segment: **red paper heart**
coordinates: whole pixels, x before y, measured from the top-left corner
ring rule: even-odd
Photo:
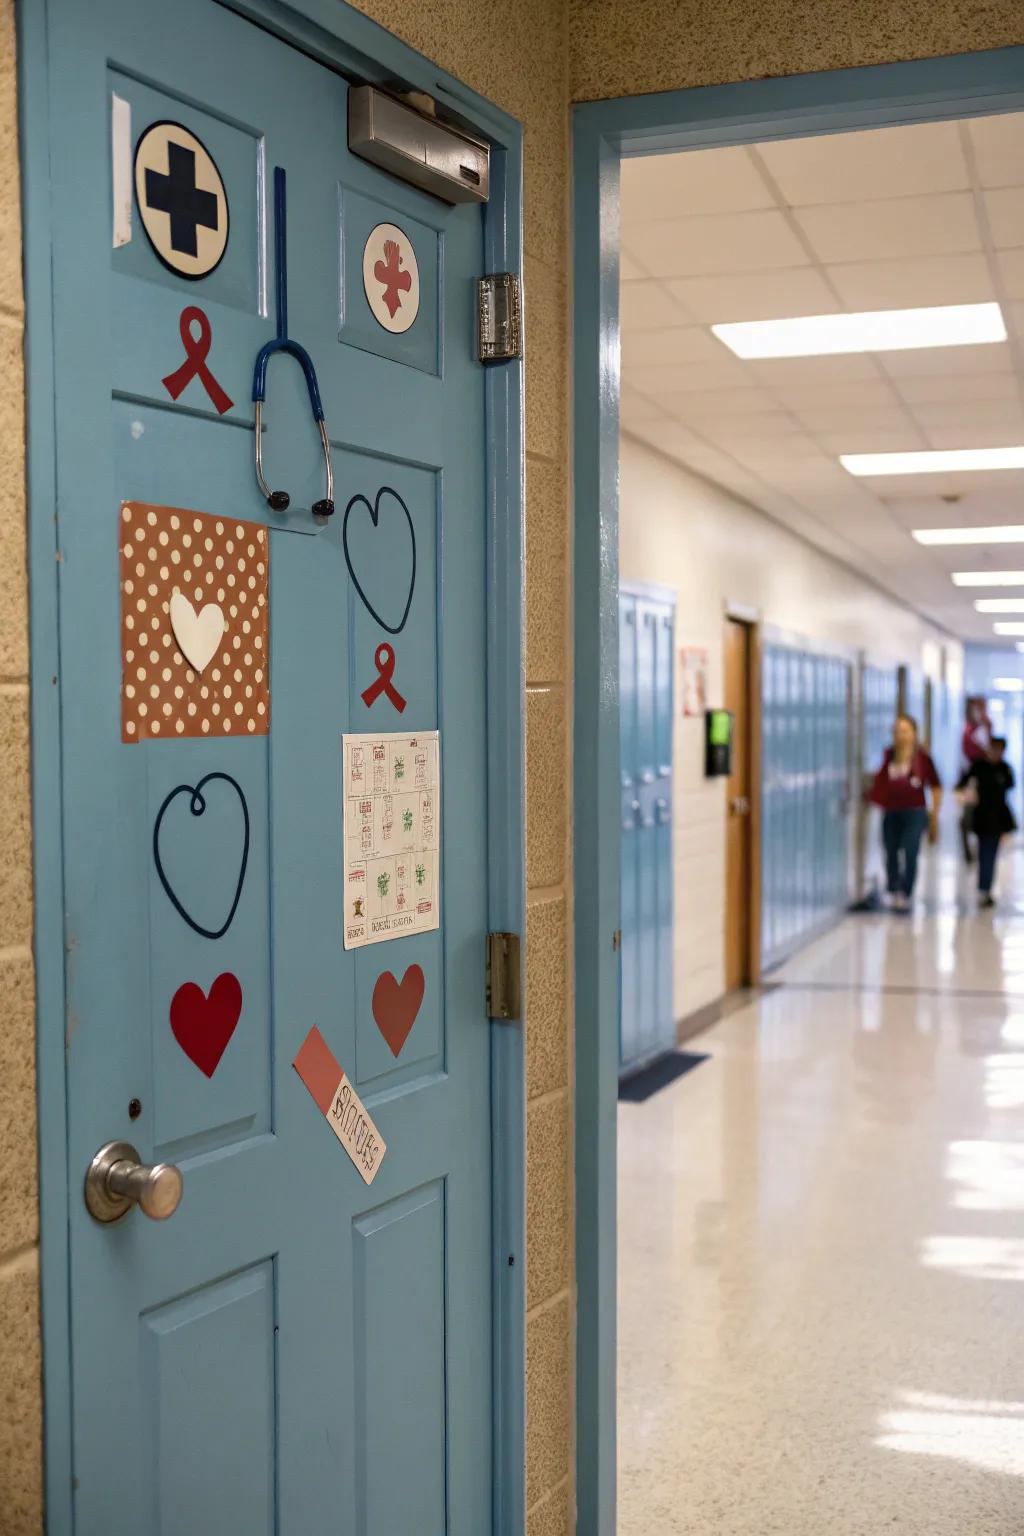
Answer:
[[[390,971],[383,972],[376,981],[372,998],[372,1011],[378,1028],[393,1054],[397,1059],[407,1039],[422,1003],[425,987],[424,973],[418,963],[408,967],[400,984]]]
[[[170,1023],[175,1039],[192,1062],[208,1077],[212,1077],[235,1030],[242,1008],[242,991],[237,977],[231,973],[223,973],[214,980],[207,997],[195,982],[184,983],[175,993],[170,1006]]]

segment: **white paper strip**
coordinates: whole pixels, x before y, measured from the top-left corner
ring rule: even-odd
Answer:
[[[113,218],[112,243],[115,249],[130,243],[132,236],[132,169],[131,108],[129,102],[113,93],[111,105]]]

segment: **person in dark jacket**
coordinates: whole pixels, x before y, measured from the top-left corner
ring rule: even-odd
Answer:
[[[973,696],[966,700],[964,727],[961,740],[961,768],[967,773],[974,762],[984,760],[987,754],[992,732],[985,699],[981,696]],[[975,862],[975,855],[971,840],[973,829],[973,801],[964,801],[962,805],[960,824],[961,841],[964,859],[969,866]]]
[[[973,830],[978,840],[978,886],[980,905],[987,908],[996,905],[992,892],[1000,842],[1003,836],[1017,827],[1006,797],[1015,784],[1013,770],[1005,760],[1006,738],[992,737],[984,757],[970,763],[958,781],[957,790],[962,793],[973,791]]]
[[[926,828],[931,842],[937,841],[939,812],[942,794],[941,782],[932,758],[920,743],[916,721],[910,715],[902,714],[895,721],[892,746],[887,749],[867,798],[884,811],[882,828],[887,862],[887,884],[892,909],[904,912],[909,910],[915,882],[920,843]],[[927,804],[926,789],[931,792],[931,807]]]

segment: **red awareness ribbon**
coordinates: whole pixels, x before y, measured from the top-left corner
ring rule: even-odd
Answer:
[[[385,642],[377,647],[374,660],[378,673],[378,678],[362,692],[361,697],[369,709],[383,692],[398,711],[403,712],[406,706],[406,700],[392,684],[395,665],[395,655],[392,647]]]
[[[186,359],[178,369],[161,380],[173,400],[177,400],[193,377],[198,377],[218,413],[222,415],[230,409],[234,403],[217,381],[206,363],[212,341],[211,324],[205,312],[197,306],[189,306],[181,311],[179,322],[180,337],[186,351]],[[192,335],[192,326],[196,321],[200,326],[198,339]]]

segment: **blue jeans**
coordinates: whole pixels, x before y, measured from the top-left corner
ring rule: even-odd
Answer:
[[[978,836],[978,889],[981,894],[990,894],[993,883],[1000,840],[999,836]]]
[[[921,839],[928,824],[928,812],[922,809],[888,811],[884,814],[882,829],[887,861],[887,887],[890,894],[911,895],[915,884],[918,856]]]

